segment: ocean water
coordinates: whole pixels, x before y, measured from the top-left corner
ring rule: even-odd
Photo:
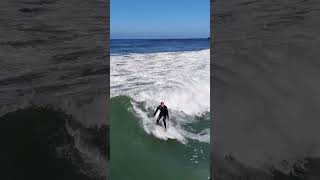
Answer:
[[[142,180],[173,179],[198,180],[209,178],[209,173],[210,111],[210,55],[208,39],[185,39],[181,40],[111,40],[110,76],[111,116],[111,179],[131,180],[136,179]],[[164,101],[169,110],[170,118],[167,132],[163,131],[162,127],[155,125],[155,117],[152,117],[154,111],[160,101]]]

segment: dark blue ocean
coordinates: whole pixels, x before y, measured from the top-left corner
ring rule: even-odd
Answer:
[[[110,44],[110,48],[111,54],[115,54],[138,53],[145,53],[166,52],[189,51],[195,51],[202,50],[210,48],[210,39],[206,38],[200,38],[198,39],[112,39]]]

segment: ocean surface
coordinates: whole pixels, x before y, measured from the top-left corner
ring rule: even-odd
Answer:
[[[111,40],[110,76],[111,112],[111,175],[111,179],[129,180],[134,179],[144,180],[173,179],[195,180],[208,179],[210,170],[209,163],[210,123],[210,60],[209,39],[173,39],[167,40]],[[163,100],[169,109],[170,118],[167,132],[163,132],[163,128],[155,125],[155,117],[152,117],[155,109],[159,104]]]

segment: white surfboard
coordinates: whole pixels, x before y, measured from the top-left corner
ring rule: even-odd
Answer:
[[[167,129],[168,130],[164,131],[164,127],[156,124],[155,123],[151,131],[152,134],[156,137],[160,139],[166,140],[171,139],[175,139],[183,143],[185,143],[187,142],[185,138],[175,129],[176,128],[172,126],[171,127],[169,122],[167,122]]]

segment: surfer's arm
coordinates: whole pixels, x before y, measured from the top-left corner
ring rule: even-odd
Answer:
[[[157,112],[159,109],[159,107],[157,107],[155,111],[153,116],[155,116]]]
[[[168,110],[166,110],[167,112],[167,117],[169,121],[169,115]]]

